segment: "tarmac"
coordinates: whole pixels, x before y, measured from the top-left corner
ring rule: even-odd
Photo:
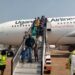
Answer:
[[[69,53],[70,55],[69,51],[65,50],[51,50],[50,53],[51,51],[51,56],[52,64],[51,62],[52,67],[51,74],[49,75],[70,75],[70,69],[68,69],[66,68],[66,64],[68,61]]]
[[[68,61],[69,53],[70,55],[69,51],[65,50],[50,50],[51,58],[52,64],[51,62],[52,67],[51,74],[44,74],[47,75],[70,75],[70,69],[68,69],[66,68],[66,64]],[[4,75],[11,75],[11,59],[13,58],[8,58],[7,61],[6,70],[5,68]]]

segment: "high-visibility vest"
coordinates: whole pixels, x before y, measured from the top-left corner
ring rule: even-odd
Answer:
[[[74,55],[75,55],[75,50],[73,50],[70,55],[68,59],[68,66],[70,70],[71,64],[71,56]]]
[[[0,55],[0,65],[6,65],[6,57],[7,59],[6,55]]]
[[[75,55],[75,50],[74,50],[70,53],[73,55]]]

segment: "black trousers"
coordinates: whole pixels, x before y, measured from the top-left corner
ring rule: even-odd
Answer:
[[[4,72],[6,65],[0,65],[0,67],[1,75],[5,74],[4,73]]]

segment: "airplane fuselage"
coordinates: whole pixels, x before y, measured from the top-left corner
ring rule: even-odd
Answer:
[[[52,18],[48,18],[47,27],[48,29],[48,25],[49,27],[51,30],[52,31],[47,31],[46,35],[47,41],[48,43],[53,44],[75,44],[75,16],[71,16],[73,17],[64,17],[60,18],[62,17]],[[23,37],[25,34],[25,32],[27,32],[31,26],[34,20],[35,19],[30,19],[32,20],[21,20],[11,21],[4,23],[0,24],[0,42],[1,44],[16,45],[20,45],[23,39]]]
[[[55,18],[51,19],[49,23],[48,22],[49,27],[50,25],[51,31],[47,31],[47,37],[46,35],[47,39],[47,42],[51,44],[75,44],[75,36],[70,36],[75,34],[70,33],[74,31],[75,31],[75,17],[65,17],[63,18]],[[61,19],[62,19],[62,20],[61,21]]]
[[[0,43],[4,44],[13,45],[20,45],[23,39],[23,37],[25,34],[25,32],[28,32],[29,28],[30,28],[32,23],[31,22],[27,23],[26,22],[28,21],[12,21],[10,22],[4,23],[0,25]],[[20,22],[21,22],[21,23],[20,24]],[[26,23],[23,23],[24,22]]]

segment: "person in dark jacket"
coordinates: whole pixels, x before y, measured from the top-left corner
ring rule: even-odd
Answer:
[[[32,49],[35,43],[35,41],[33,37],[32,38],[30,34],[29,33],[29,37],[26,39],[25,44],[28,49],[29,55],[29,57],[28,62],[32,62],[32,52],[31,54],[32,50]]]

